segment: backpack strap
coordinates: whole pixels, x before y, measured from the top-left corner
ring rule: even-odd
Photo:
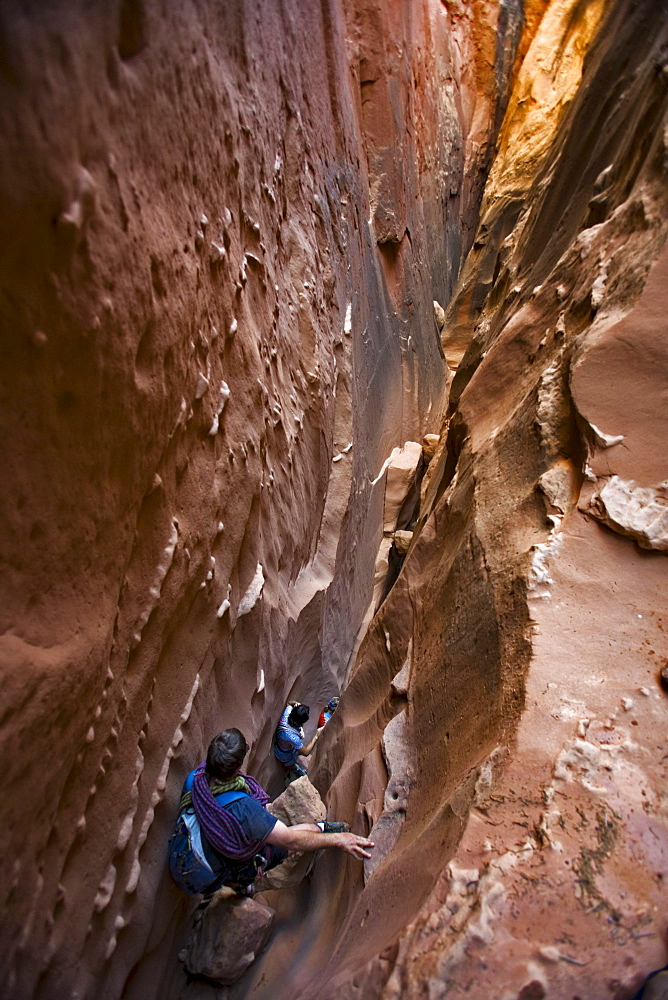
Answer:
[[[214,797],[220,806],[225,807],[234,802],[244,797],[246,793],[239,791],[232,791],[228,792],[220,793]],[[194,807],[192,803],[185,809],[182,812],[194,813]]]
[[[247,796],[246,793],[239,791],[222,792],[215,796],[217,803],[224,808],[233,802]]]

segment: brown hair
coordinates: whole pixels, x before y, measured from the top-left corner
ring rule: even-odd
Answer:
[[[212,740],[207,751],[206,770],[208,774],[223,781],[231,778],[240,768],[248,749],[248,745],[244,736],[238,729],[232,728],[223,731]]]

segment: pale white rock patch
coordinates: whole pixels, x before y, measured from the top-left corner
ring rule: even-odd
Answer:
[[[242,617],[250,612],[260,598],[264,585],[265,579],[262,565],[258,562],[254,576],[237,609],[237,617]]]
[[[593,515],[617,533],[632,537],[641,548],[668,552],[668,481],[655,486],[641,487],[632,481],[626,481],[613,474],[599,491],[592,501],[590,510]]]

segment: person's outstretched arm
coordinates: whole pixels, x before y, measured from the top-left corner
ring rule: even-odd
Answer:
[[[361,859],[371,857],[366,848],[373,848],[373,842],[365,838],[352,833],[323,833],[316,824],[300,824],[293,827],[286,826],[282,821],[278,820],[267,838],[267,843],[294,851],[312,851],[334,847],[342,849],[353,856]]]
[[[297,750],[298,754],[302,756],[308,756],[311,752],[318,738],[322,727],[318,729],[311,740],[307,745],[302,747]]]

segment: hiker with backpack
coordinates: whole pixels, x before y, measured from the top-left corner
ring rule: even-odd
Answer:
[[[305,757],[310,754],[320,734],[319,727],[310,742],[305,745],[303,727],[309,718],[310,712],[309,706],[296,702],[289,702],[282,714],[275,733],[274,742],[274,754],[276,758],[286,769],[286,775],[287,783],[307,774],[306,770],[297,760],[298,756]]]
[[[258,874],[276,866],[287,857],[289,851],[314,851],[326,848],[337,847],[360,859],[371,857],[366,849],[375,846],[369,840],[349,832],[348,824],[334,822],[304,823],[289,827],[267,811],[268,795],[254,779],[239,770],[249,747],[244,736],[237,728],[224,731],[212,740],[207,753],[207,759],[189,774],[184,785],[175,832],[170,841],[169,850],[170,871],[177,885],[186,892],[210,894],[225,885],[244,895],[252,895],[252,885]]]

